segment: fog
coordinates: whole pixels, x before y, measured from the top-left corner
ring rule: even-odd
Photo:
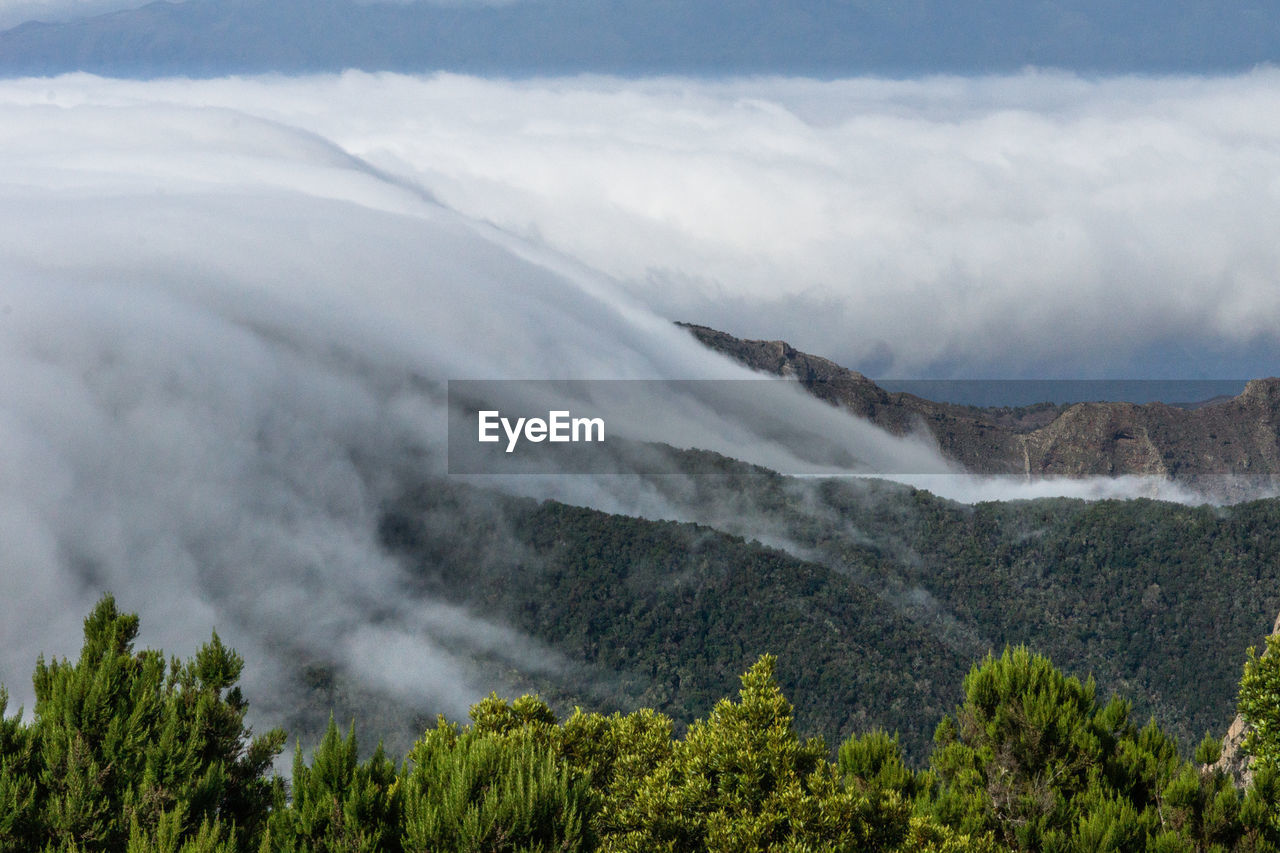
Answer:
[[[410,177],[452,207],[563,252],[617,278],[632,295],[662,315],[703,323],[746,337],[780,338],[873,376],[900,378],[1247,378],[1271,370],[1280,310],[1276,241],[1280,71],[1265,69],[1234,78],[1082,78],[1041,72],[1012,77],[816,81],[771,79],[718,82],[581,78],[506,82],[443,75],[427,78],[351,74],[319,80],[172,84],[170,97],[235,105],[315,130],[390,172]]]
[[[1277,74],[1226,80],[1125,80],[1091,83],[1064,77],[887,82],[550,80],[525,83],[355,74],[307,79],[123,82],[81,76],[0,83],[0,618],[5,624],[0,680],[29,707],[29,673],[37,655],[75,655],[81,618],[104,589],[143,615],[143,642],[188,655],[213,627],[249,659],[248,694],[268,722],[290,710],[273,688],[298,662],[323,661],[429,708],[456,715],[490,689],[468,662],[477,649],[523,667],[562,665],[505,626],[440,602],[408,606],[400,569],[376,541],[379,508],[409,482],[445,470],[445,381],[452,379],[741,379],[752,375],[701,347],[672,320],[702,321],[745,336],[781,337],[857,368],[917,375],[1036,375],[1037,370],[1138,376],[1168,347],[1235,369],[1274,342],[1276,319]],[[680,418],[645,419],[653,400],[582,401],[611,409],[624,437],[715,450],[790,473],[933,475],[929,488],[967,500],[1036,494],[1145,495],[1150,482],[1002,485],[957,478],[924,440],[891,438],[777,382],[751,402],[786,421],[756,428],[699,399],[679,404]],[[658,517],[681,517],[682,508],[639,481],[522,478],[509,489]]]
[[[405,604],[402,571],[377,542],[377,518],[384,503],[423,476],[444,474],[446,381],[451,378],[743,378],[752,374],[703,349],[689,335],[620,292],[615,282],[570,260],[442,208],[420,187],[390,178],[315,134],[220,107],[86,103],[74,107],[10,103],[0,108],[0,351],[5,393],[0,409],[0,494],[6,639],[0,676],[18,703],[31,705],[28,676],[37,654],[75,655],[80,619],[104,590],[145,615],[143,642],[188,655],[215,628],[251,662],[246,682],[267,720],[290,711],[278,687],[298,664],[317,662],[454,716],[494,686],[476,680],[468,658],[479,650],[529,672],[559,664],[512,630],[443,603]],[[901,470],[947,470],[924,442],[896,439],[845,418],[785,383],[771,383],[758,405],[789,411],[788,423],[826,433],[850,465],[863,456]],[[669,424],[647,422],[642,401],[630,400],[633,437],[702,444],[780,467],[809,465],[778,443],[692,399]],[[610,419],[621,437],[628,433],[626,411]]]

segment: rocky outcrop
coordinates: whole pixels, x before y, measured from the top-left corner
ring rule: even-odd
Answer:
[[[1067,407],[1047,404],[1020,408],[979,408],[935,402],[911,394],[887,391],[863,375],[824,358],[801,352],[782,341],[743,340],[704,326],[682,324],[705,345],[763,373],[798,379],[815,395],[899,435],[927,429],[943,454],[972,472],[1030,477],[1143,475],[1168,478],[1229,499],[1274,492],[1280,482],[1280,378],[1252,380],[1240,395],[1195,407],[1115,402],[1078,403]]]
[[[1251,782],[1252,773],[1249,767],[1249,757],[1242,751],[1243,744],[1248,728],[1242,717],[1237,714],[1223,739],[1221,752],[1218,761],[1208,767],[1212,770],[1222,770],[1230,775],[1239,787],[1247,787]],[[1280,634],[1280,615],[1278,615],[1272,630],[1272,635]]]

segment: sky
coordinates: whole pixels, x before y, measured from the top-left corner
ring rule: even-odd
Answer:
[[[0,3],[0,28],[7,28],[31,20],[57,21],[70,20],[127,8],[136,8],[145,4],[145,0],[134,0],[130,2],[118,2],[118,0],[6,0]]]
[[[147,5],[152,0],[0,0],[0,29],[12,27],[28,21],[60,22],[71,21],[118,11],[131,10]],[[367,4],[408,5],[415,3],[426,3],[437,6],[494,6],[507,5],[518,0],[358,0]],[[169,0],[174,3],[186,2],[186,0]]]
[[[0,31],[29,21],[52,22],[67,22],[110,13],[140,8],[152,0],[0,0]],[[519,0],[356,0],[367,5],[410,5],[414,3],[423,3],[439,7],[479,7],[508,5]],[[173,3],[187,2],[187,0],[168,0]]]
[[[224,76],[229,74],[334,72],[352,68],[420,73],[441,70],[490,76],[519,77],[600,73],[631,77],[676,74],[713,77],[776,74],[837,78],[865,74],[912,77],[928,74],[1012,74],[1029,67],[1062,69],[1089,74],[1241,73],[1279,60],[1280,20],[1269,0],[1241,0],[1227,5],[1207,0],[1134,0],[1121,4],[1091,0],[1004,0],[873,3],[856,0],[793,0],[786,4],[737,0],[570,0],[366,2],[359,0],[193,0],[119,9],[117,14],[94,17],[112,0],[26,0],[0,7],[0,29],[33,16],[71,19],[0,35],[0,75],[50,74],[81,70],[113,76]]]

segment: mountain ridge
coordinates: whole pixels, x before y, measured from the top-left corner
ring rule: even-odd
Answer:
[[[822,357],[802,352],[783,341],[745,340],[705,326],[680,323],[703,344],[757,371],[798,380],[814,395],[898,435],[927,430],[943,454],[974,474],[1022,476],[1028,478],[1104,476],[1155,476],[1201,489],[1215,497],[1235,499],[1264,493],[1280,482],[1280,378],[1251,379],[1238,397],[1188,407],[1164,403],[1084,402],[1062,405],[1049,403],[1017,408],[983,408],[936,402],[909,393],[887,391],[865,376]]]

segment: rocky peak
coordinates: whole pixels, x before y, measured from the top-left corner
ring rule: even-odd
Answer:
[[[1251,380],[1241,395],[1198,407],[1106,402],[987,409],[939,403],[909,394],[887,392],[865,376],[821,357],[801,352],[783,341],[744,340],[704,326],[682,324],[705,345],[765,374],[798,378],[811,393],[899,435],[927,430],[942,453],[974,473],[1049,476],[1135,475],[1165,477],[1190,484],[1216,497],[1237,498],[1272,492],[1280,482],[1280,378]]]

